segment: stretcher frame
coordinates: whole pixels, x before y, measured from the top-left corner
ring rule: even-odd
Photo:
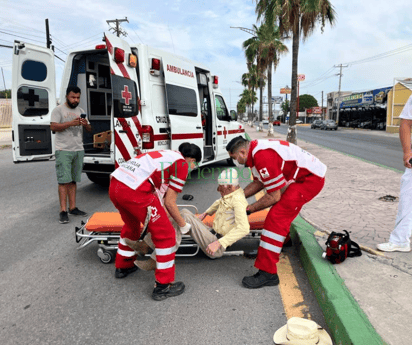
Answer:
[[[97,255],[102,263],[108,264],[114,261],[115,255],[118,248],[118,243],[120,239],[120,231],[112,232],[108,232],[90,231],[87,229],[87,225],[91,217],[86,221],[81,221],[80,227],[75,227],[75,241],[80,245],[76,248],[79,250],[84,248],[95,242],[98,244]],[[177,257],[190,257],[195,256],[199,253],[200,249],[199,245],[194,241],[190,235],[182,235],[181,243],[180,243],[179,248],[176,254]],[[259,239],[263,229],[251,229],[248,235],[247,235],[241,239]],[[223,255],[226,256],[239,255],[243,255],[246,253],[242,250],[226,250]],[[196,206],[192,205],[178,205],[178,207],[190,208],[194,209],[195,213],[198,214],[198,210]],[[194,252],[186,253],[179,253],[180,248],[192,248]],[[146,256],[150,256],[150,254],[146,254]]]

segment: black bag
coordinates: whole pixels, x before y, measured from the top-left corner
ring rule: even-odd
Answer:
[[[333,264],[341,263],[348,257],[362,256],[362,253],[358,244],[350,239],[348,231],[344,230],[343,229],[344,233],[332,232],[329,236],[326,242],[326,251],[323,255],[323,257],[330,261]]]

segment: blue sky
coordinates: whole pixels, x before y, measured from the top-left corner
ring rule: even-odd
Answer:
[[[13,0],[0,0],[0,44],[11,45],[14,39],[45,45],[45,27],[44,20],[48,17],[57,55],[64,60],[69,49],[93,47],[100,42],[103,32],[109,30],[106,20],[127,17],[129,22],[121,25],[128,34],[126,39],[130,44],[143,43],[199,61],[210,67],[213,74],[218,75],[220,86],[230,107],[234,110],[243,87],[239,84],[242,74],[247,71],[242,44],[251,35],[230,26],[251,28],[256,23],[255,0],[212,0],[140,1],[74,0],[68,2],[49,0],[41,1]],[[398,0],[391,3],[381,0],[331,0],[337,13],[337,21],[334,27],[326,26],[323,35],[319,29],[301,45],[299,56],[299,73],[306,74],[306,80],[300,84],[300,93],[312,94],[320,103],[323,90],[325,105],[327,92],[337,91],[339,83],[338,70],[334,65],[354,62],[406,46],[411,44],[412,24],[410,13],[410,1]],[[412,44],[401,53],[396,52],[391,56],[364,63],[354,63],[343,69],[342,91],[364,91],[392,85],[395,77],[412,77]],[[273,77],[273,95],[278,95],[281,87],[291,85],[291,41],[285,41],[290,53],[283,57]],[[7,89],[11,87],[11,69],[12,49],[0,48],[0,65],[3,69]],[[58,90],[64,64],[56,58],[57,84]],[[5,88],[0,78],[0,89]]]

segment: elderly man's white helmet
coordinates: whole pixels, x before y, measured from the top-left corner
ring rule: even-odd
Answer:
[[[230,169],[223,170],[220,174],[218,178],[218,184],[221,185],[239,185],[238,172],[235,168],[228,168]]]

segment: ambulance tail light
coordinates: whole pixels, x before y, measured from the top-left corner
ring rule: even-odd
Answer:
[[[129,59],[128,63],[130,67],[135,68],[137,67],[137,56],[133,54],[129,54]]]
[[[150,74],[155,76],[159,76],[160,74],[160,64],[161,60],[156,58],[152,58],[152,65],[150,70]]]
[[[124,50],[119,48],[115,48],[114,53],[114,61],[117,63],[123,63],[125,60],[125,52]]]
[[[142,148],[145,149],[153,149],[154,147],[154,134],[152,126],[151,126],[146,125],[142,126],[141,137],[142,135]]]
[[[213,76],[213,88],[218,88],[218,76]]]
[[[106,45],[102,44],[103,45],[97,45],[96,44],[95,49],[98,50],[106,49]]]

